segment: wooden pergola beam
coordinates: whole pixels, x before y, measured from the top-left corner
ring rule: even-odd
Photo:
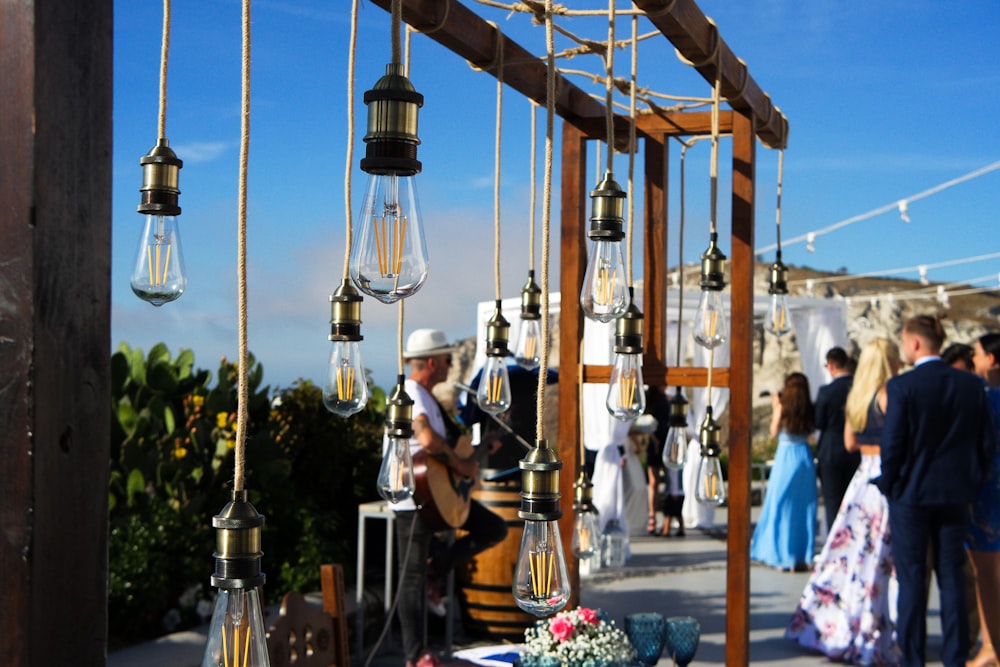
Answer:
[[[753,118],[756,123],[756,135],[768,148],[785,148],[788,135],[788,121],[750,75],[747,64],[736,56],[722,38],[715,23],[708,19],[693,0],[633,0],[634,5],[645,12],[650,20],[675,47],[680,54],[689,61],[711,86],[715,83],[718,63],[721,68],[721,93],[731,107]]]

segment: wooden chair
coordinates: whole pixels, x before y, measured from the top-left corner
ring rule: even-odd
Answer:
[[[271,667],[349,667],[346,608],[344,604],[343,568],[338,564],[321,566],[322,610],[308,604],[300,592],[294,591],[285,594],[278,616],[268,629],[267,644]]]

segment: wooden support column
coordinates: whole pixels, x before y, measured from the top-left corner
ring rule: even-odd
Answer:
[[[113,0],[81,0],[72,3],[43,0],[8,0],[0,3],[0,237],[0,484],[4,498],[0,508],[0,569],[4,576],[0,623],[0,652],[4,664],[33,667],[105,664],[107,629],[108,464],[110,431],[110,284]]]
[[[560,529],[568,564],[573,594],[566,608],[575,607],[579,601],[579,572],[577,559],[572,556],[571,541],[574,523],[573,502],[573,485],[583,464],[579,452],[582,441],[580,426],[580,343],[583,337],[583,314],[579,302],[579,294],[587,262],[586,236],[584,222],[587,218],[586,149],[586,138],[581,131],[569,123],[563,123],[561,168],[561,239],[559,283],[561,298],[559,325],[560,355],[559,380],[559,432],[558,455],[564,466],[560,478],[560,490],[562,497],[563,517],[560,521]]]
[[[662,134],[656,136],[646,136],[644,141],[643,248],[642,262],[644,286],[642,309],[644,316],[644,377],[649,384],[665,383],[665,372],[668,357],[666,348],[667,342],[666,274],[669,263],[667,256],[667,228],[668,138]]]
[[[728,481],[729,485],[727,563],[726,663],[729,667],[746,666],[749,660],[750,534],[751,488],[752,378],[753,316],[755,143],[753,118],[733,112],[731,279],[731,331],[730,342],[729,460]]]

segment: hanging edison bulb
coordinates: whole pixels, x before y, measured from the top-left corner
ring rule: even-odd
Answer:
[[[486,348],[486,360],[477,389],[477,403],[481,410],[494,415],[502,413],[510,408],[512,398],[509,374],[507,367],[509,323],[502,315],[501,300],[497,299],[493,316],[487,323]]]
[[[541,350],[542,346],[540,308],[541,290],[534,278],[534,270],[529,270],[528,280],[521,290],[520,326],[514,353],[515,362],[526,370],[534,370],[539,367]]]
[[[642,334],[643,315],[634,302],[634,290],[629,286],[629,306],[623,316],[617,320],[614,350],[615,354],[606,401],[606,407],[612,416],[621,421],[631,421],[643,414],[646,405],[642,364],[643,343]]]
[[[361,169],[370,174],[350,255],[350,275],[359,290],[385,303],[391,303],[414,294],[426,280],[428,272],[428,257],[415,179],[423,165],[416,159],[419,140],[417,133],[418,109],[423,103],[423,96],[416,92],[398,62],[386,66],[386,74],[363,96],[368,109],[368,131],[365,137],[367,156],[360,161]]]
[[[166,138],[160,138],[156,146],[139,160],[143,170],[142,196],[137,211],[145,215],[144,227],[140,236],[130,281],[131,289],[139,298],[156,306],[175,300],[183,294],[187,284],[178,220],[182,209],[178,206],[179,188],[179,171],[184,164],[170,147]]]
[[[717,232],[711,232],[710,245],[701,256],[701,266],[700,285],[702,292],[693,323],[694,338],[698,344],[708,349],[712,349],[724,344],[728,337],[728,324],[725,306],[721,294],[726,285],[724,272],[726,257],[717,246]]]
[[[715,422],[712,416],[712,408],[710,404],[706,409],[706,415],[700,427],[701,459],[699,466],[696,490],[696,500],[702,504],[720,506],[726,503],[726,492],[720,459],[721,449],[719,437],[721,429]]]
[[[593,503],[593,485],[582,469],[574,486],[574,531],[572,536],[571,543],[574,555],[580,559],[590,558],[598,553],[600,537],[599,520],[599,515]]]
[[[397,384],[387,400],[386,433],[387,440],[377,480],[378,493],[381,497],[390,502],[400,502],[412,497],[415,487],[413,464],[410,449],[410,440],[413,434],[412,425],[412,413],[413,401],[405,391],[405,378],[401,373],[397,380]]]
[[[261,549],[261,529],[264,519],[248,501],[246,490],[234,491],[233,498],[213,520],[217,535],[217,550],[215,554],[215,570],[210,581],[218,590],[201,667],[269,667],[264,619],[258,587],[264,585],[265,575],[260,571]]]
[[[346,278],[330,298],[331,304],[331,332],[328,339],[332,342],[326,382],[323,391],[323,403],[329,411],[346,418],[361,411],[365,406],[369,397],[368,383],[360,349],[360,341],[364,339],[360,332],[360,306],[363,299]]]
[[[607,171],[604,178],[590,194],[593,201],[592,206],[591,225],[587,235],[592,243],[580,298],[582,308],[587,318],[601,322],[609,322],[622,316],[628,307],[628,292],[626,268],[620,243],[624,237],[623,226],[623,213],[626,194],[615,181],[612,173]]]
[[[562,514],[559,504],[559,471],[563,464],[545,440],[539,440],[519,463],[522,473],[521,505],[518,516],[525,520],[520,549],[515,567],[512,593],[519,608],[538,617],[548,616],[561,610],[569,600],[571,589],[558,523]]]
[[[781,254],[778,250],[776,261],[770,266],[769,289],[770,300],[765,323],[765,328],[775,336],[780,337],[789,332],[791,328],[787,300],[788,289],[787,284],[787,268],[781,260]]]
[[[671,469],[683,469],[687,460],[688,439],[687,432],[687,418],[688,402],[681,392],[681,387],[677,387],[674,397],[670,401],[670,413],[668,419],[668,430],[663,447],[662,460],[664,466]]]

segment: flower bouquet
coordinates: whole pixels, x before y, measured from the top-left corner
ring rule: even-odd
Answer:
[[[636,660],[636,652],[625,633],[614,625],[605,614],[593,609],[580,607],[576,609],[559,613],[548,619],[540,620],[525,630],[525,652],[519,660],[521,667],[632,667]]]

